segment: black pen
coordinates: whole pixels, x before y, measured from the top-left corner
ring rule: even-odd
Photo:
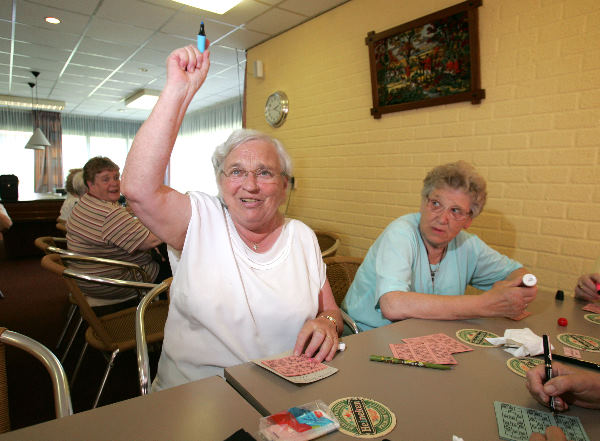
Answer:
[[[548,335],[544,334],[542,338],[543,338],[543,342],[544,356],[545,366],[546,382],[552,378],[552,355],[550,349],[550,345],[548,339]],[[552,412],[554,413],[556,412],[555,408],[554,397],[550,397],[549,405]]]
[[[558,354],[553,354],[553,358],[562,361],[578,365],[597,370],[600,370],[600,364],[597,364],[592,362],[579,359],[572,357],[562,355]]]

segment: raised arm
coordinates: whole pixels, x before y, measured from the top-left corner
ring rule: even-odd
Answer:
[[[132,208],[141,221],[163,241],[177,249],[182,249],[191,213],[188,197],[163,184],[163,177],[182,121],[190,102],[205,80],[209,69],[209,50],[201,54],[194,46],[190,45],[172,52],[167,59],[167,82],[152,112],[136,134],[123,171],[121,189]]]
[[[393,321],[411,318],[417,318],[451,320],[484,317],[518,317],[525,309],[529,303],[535,299],[537,292],[537,287],[520,287],[522,275],[526,273],[525,269],[521,268],[511,273],[505,280],[496,282],[490,290],[480,295],[442,295],[395,291],[386,293],[380,298],[379,302],[383,316],[387,319]]]

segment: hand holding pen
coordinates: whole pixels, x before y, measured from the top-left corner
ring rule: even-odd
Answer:
[[[555,410],[561,412],[568,409],[570,405],[593,409],[600,409],[600,373],[587,370],[584,370],[560,363],[552,363],[553,378],[546,382],[545,365],[540,365],[532,369],[527,372],[527,381],[526,386],[533,397],[542,404],[549,405],[550,397],[554,397]]]
[[[548,335],[544,334],[543,337],[544,361],[545,371],[545,376],[546,382],[552,379],[552,357]],[[554,414],[556,412],[555,405],[555,400],[554,396],[549,396],[549,407]]]

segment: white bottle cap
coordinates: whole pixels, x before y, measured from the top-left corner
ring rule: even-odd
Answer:
[[[524,285],[528,287],[532,287],[536,285],[537,283],[537,277],[532,274],[525,274],[522,279],[523,286]]]
[[[339,342],[338,345],[338,350],[340,351],[344,351],[346,348],[346,344],[342,342]]]

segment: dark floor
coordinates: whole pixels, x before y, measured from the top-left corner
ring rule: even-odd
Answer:
[[[64,324],[69,305],[63,281],[55,275],[43,269],[40,265],[41,256],[14,260],[0,260],[0,289],[5,296],[0,301],[0,325],[35,339],[54,350],[61,329]],[[37,360],[20,350],[8,346],[7,353],[8,382],[11,426],[15,429],[43,422],[55,418],[53,394],[48,375],[43,367]],[[76,381],[71,390],[74,412],[80,412],[91,408],[101,380],[106,364],[105,358],[95,349],[89,348],[85,356]],[[137,396],[139,392],[135,351],[129,351],[119,355],[105,387],[99,405],[105,405]],[[83,344],[83,333],[81,333],[64,365],[68,378],[72,374],[76,360]],[[151,369],[155,372],[158,354],[151,355]]]

